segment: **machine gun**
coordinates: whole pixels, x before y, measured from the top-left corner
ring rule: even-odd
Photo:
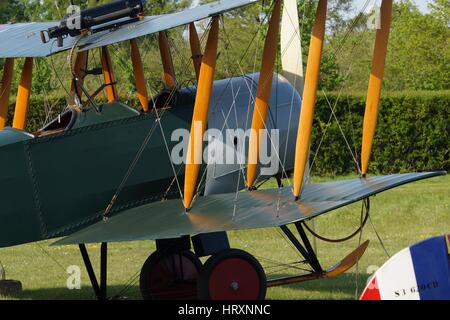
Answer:
[[[146,0],[118,0],[107,4],[92,8],[86,9],[81,11],[75,6],[69,7],[71,12],[62,19],[59,26],[50,28],[40,32],[42,42],[47,43],[52,39],[57,39],[58,47],[62,47],[64,39],[69,36],[74,37],[84,33],[82,32],[94,33],[119,27],[123,25],[137,21],[143,16]],[[98,28],[93,28],[98,26]]]

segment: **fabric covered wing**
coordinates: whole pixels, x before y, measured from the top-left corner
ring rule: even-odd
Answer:
[[[236,200],[236,193],[205,196],[197,199],[191,211],[186,214],[181,200],[170,200],[163,202],[153,203],[125,211],[110,218],[108,222],[100,222],[73,234],[55,243],[57,245],[87,243],[116,242],[136,240],[149,240],[170,238],[219,231],[259,228],[275,227],[313,218],[330,211],[339,208],[381,192],[411,182],[445,174],[445,172],[432,172],[428,173],[418,173],[398,174],[307,185],[299,202],[294,202],[291,188],[261,190],[249,192],[239,192]]]
[[[180,26],[194,22],[257,2],[259,0],[226,0],[202,5],[178,12],[156,16],[146,16],[143,20],[124,25],[113,30],[107,30],[85,36],[76,43],[84,50],[88,50],[105,46]],[[80,37],[69,37],[65,38],[63,47],[59,48],[54,39],[45,44],[41,42],[40,32],[59,25],[59,22],[45,22],[41,23],[24,23],[4,25],[0,25],[0,58],[27,57],[44,57],[70,49]]]
[[[132,24],[126,25],[112,32],[104,33],[97,36],[92,36],[85,39],[87,40],[79,43],[86,46],[81,50],[88,50],[128,40],[142,36],[174,28],[194,22],[235,9],[254,3],[259,0],[228,0],[226,1],[220,1],[195,7],[182,11],[158,16],[148,17],[141,21]]]
[[[46,44],[42,43],[40,36],[40,31],[48,29],[59,25],[59,22],[45,22],[41,23],[24,23],[0,25],[0,58],[36,57],[44,57],[65,50],[70,49],[76,38],[67,38],[64,42],[64,47],[58,48],[56,42],[52,41]]]

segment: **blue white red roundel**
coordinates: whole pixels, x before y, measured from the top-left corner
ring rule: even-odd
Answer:
[[[359,300],[450,300],[450,235],[431,238],[418,243],[397,253],[386,262],[374,275],[369,282],[362,294]]]

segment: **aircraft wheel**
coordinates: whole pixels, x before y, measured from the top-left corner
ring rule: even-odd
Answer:
[[[142,268],[140,275],[140,290],[142,295],[145,300],[172,300],[197,299],[197,279],[202,267],[201,261],[195,254],[190,251],[185,251],[178,253],[166,254],[156,251],[147,259]]]
[[[205,264],[199,278],[198,282],[199,298],[203,300],[261,300],[265,298],[266,290],[266,275],[261,265],[256,258],[244,251],[237,249],[227,249],[216,254],[210,257]]]

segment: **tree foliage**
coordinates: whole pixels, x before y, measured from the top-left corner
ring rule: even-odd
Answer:
[[[384,90],[390,91],[411,90],[441,90],[450,88],[450,30],[448,26],[448,19],[445,19],[444,2],[437,0],[432,2],[443,6],[435,6],[433,10],[427,14],[420,12],[415,4],[410,0],[403,0],[395,2],[393,8],[393,14],[383,86]],[[335,34],[332,41],[334,45],[345,40],[344,49],[340,52],[347,52],[351,54],[343,54],[338,57],[338,63],[342,71],[350,68],[351,72],[346,79],[345,88],[349,90],[366,90],[372,60],[375,31],[369,30],[365,25],[368,15],[364,15],[358,27],[354,27],[351,33],[346,37],[341,33]]]
[[[385,74],[384,89],[389,91],[410,89],[417,90],[430,90],[449,89],[450,60],[449,0],[430,0],[430,14],[421,13],[411,0],[402,0],[394,3],[394,12]],[[350,90],[366,90],[373,52],[375,32],[367,30],[366,23],[369,14],[353,12],[353,0],[329,0],[326,40],[321,67],[320,89],[327,91]],[[254,5],[225,14],[221,24],[218,60],[216,78],[222,78],[259,71],[263,44],[267,26],[267,15],[270,11],[271,1],[262,1]],[[65,15],[69,0],[0,0],[0,23],[51,20],[59,20]],[[37,59],[34,78],[35,82],[33,89],[39,94],[48,91],[63,93],[63,87],[68,87],[67,83],[61,84],[60,78],[69,83],[70,74],[66,53],[48,59]],[[186,36],[186,28],[180,27],[169,31],[169,35],[175,68],[180,85],[190,85],[195,83],[195,77],[191,63],[189,46]],[[154,94],[163,87],[161,79],[162,70],[158,47],[157,34],[139,38],[148,84]],[[134,87],[128,42],[110,47],[119,83],[119,92],[127,99],[134,94]],[[303,50],[303,60],[306,66],[311,30],[315,15],[318,0],[299,1],[298,3]],[[153,0],[147,2],[147,14],[161,14],[189,7],[193,2],[189,0]],[[74,0],[74,3],[84,8],[108,2],[108,0]],[[205,45],[207,22],[200,22],[197,27]],[[91,52],[90,65],[91,69],[99,65],[98,52]],[[16,65],[15,85],[20,75],[21,59]],[[98,88],[100,79],[88,79],[87,83]],[[280,56],[277,60],[277,70],[281,71]],[[0,61],[1,68],[4,61]]]

